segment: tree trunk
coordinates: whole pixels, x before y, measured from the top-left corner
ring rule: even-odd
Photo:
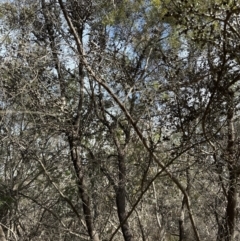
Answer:
[[[185,236],[185,210],[186,202],[186,198],[184,195],[182,202],[181,210],[179,220],[179,241],[184,241],[186,237]],[[186,171],[187,182],[187,186],[186,191],[189,196],[190,193],[191,181],[190,176],[190,172],[188,168]]]
[[[129,227],[128,221],[126,220],[125,219],[127,215],[126,210],[126,192],[125,188],[126,180],[126,170],[125,159],[123,154],[119,154],[118,157],[119,178],[119,181],[117,189],[116,197],[116,201],[118,213],[119,220],[122,225],[121,226],[124,238],[125,241],[132,241],[133,239],[133,237],[131,231]]]
[[[184,210],[185,208],[184,209],[185,204],[184,198],[183,198],[181,210],[181,212],[179,220],[179,241],[184,241],[184,230],[185,230],[184,226],[184,222],[185,216],[184,218],[185,214],[184,216],[185,212],[185,210]]]
[[[236,201],[237,195],[237,176],[233,169],[231,167],[230,172],[230,186],[228,191],[227,202],[226,215],[225,234],[225,241],[231,241],[233,240],[235,224],[236,210],[236,205],[237,199]]]
[[[232,167],[229,167],[229,188],[227,194],[227,204],[225,218],[223,221],[223,223],[219,228],[218,234],[217,241],[233,241],[234,239],[235,220],[236,216],[237,196],[237,175]]]
[[[82,203],[83,211],[86,224],[88,232],[89,235],[91,240],[96,241],[100,241],[98,235],[97,231],[94,229],[93,218],[91,210],[91,207],[89,195],[87,194],[85,181],[84,176],[84,172],[83,168],[78,152],[76,144],[74,142],[74,138],[72,137],[68,137],[70,149],[72,162],[73,162],[74,168],[77,178],[78,189]]]
[[[226,153],[226,161],[228,162],[229,180],[229,185],[227,195],[227,205],[226,209],[225,218],[223,222],[223,231],[219,230],[219,234],[217,240],[220,241],[233,241],[234,236],[235,222],[236,217],[237,195],[237,183],[238,175],[236,171],[238,166],[237,165],[238,157],[235,156],[235,139],[236,141],[235,132],[233,119],[234,115],[234,104],[233,102],[234,98],[234,94],[233,92],[229,90],[228,94],[229,100],[228,111],[227,115],[228,127],[228,143]]]

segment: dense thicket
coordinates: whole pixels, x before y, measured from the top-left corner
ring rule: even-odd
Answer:
[[[14,0],[1,2],[0,13],[1,58],[0,67],[0,156],[0,219],[1,223],[0,240],[43,240],[76,240],[111,241],[115,240],[134,241],[175,241],[206,240],[227,241],[240,240],[238,191],[240,171],[239,123],[240,37],[240,4],[236,1],[187,1],[151,0],[147,1],[49,0]]]

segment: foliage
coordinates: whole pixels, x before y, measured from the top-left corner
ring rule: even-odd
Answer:
[[[239,42],[239,15],[240,7],[238,1],[170,1],[166,0],[136,1],[80,1],[45,0],[37,1],[15,1],[1,2],[0,15],[1,44],[0,93],[1,178],[0,187],[0,212],[1,223],[8,240],[123,240],[127,241],[140,240],[212,240],[223,241],[238,240],[239,206],[237,198],[240,169],[239,158]]]

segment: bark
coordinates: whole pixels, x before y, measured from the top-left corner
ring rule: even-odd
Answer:
[[[183,241],[184,239],[184,229],[185,231],[184,226],[184,218],[185,214],[184,216],[185,212],[184,208],[185,202],[183,198],[183,200],[181,210],[181,212],[179,220],[179,241]]]
[[[226,153],[226,161],[228,162],[229,180],[229,186],[227,194],[227,205],[225,214],[225,218],[223,221],[223,230],[220,230],[221,228],[220,226],[219,231],[217,240],[220,241],[233,241],[234,239],[234,234],[236,214],[237,198],[237,183],[238,175],[236,171],[237,167],[237,159],[235,156],[235,132],[233,120],[234,114],[234,102],[233,104],[234,97],[234,93],[230,91],[228,92],[229,102],[228,111],[227,115],[228,125],[228,141]]]
[[[165,229],[161,223],[161,222],[158,212],[158,205],[157,194],[155,186],[155,185],[154,181],[152,184],[153,188],[155,203],[155,213],[157,224],[159,231],[159,241],[161,241],[165,240],[165,238],[166,234]]]
[[[233,241],[234,239],[235,223],[236,217],[237,197],[237,175],[234,169],[235,168],[229,167],[229,188],[227,194],[227,205],[226,209],[225,218],[219,226],[217,241]]]
[[[126,180],[126,170],[125,159],[123,154],[119,154],[118,157],[119,178],[119,181],[117,189],[116,197],[116,201],[118,213],[119,220],[122,225],[121,226],[124,238],[125,241],[132,241],[133,239],[133,237],[131,231],[129,227],[128,221],[126,220],[125,219],[127,215],[126,210],[126,192],[125,188]]]
[[[235,225],[236,210],[236,206],[237,188],[237,178],[236,174],[232,168],[230,170],[230,178],[229,176],[230,186],[228,191],[227,200],[226,216],[225,233],[225,240],[227,241],[231,241],[233,240]]]
[[[83,211],[86,224],[89,236],[91,240],[96,241],[100,241],[97,231],[94,228],[93,217],[91,209],[91,205],[89,195],[87,194],[87,190],[85,182],[84,173],[83,167],[79,156],[76,144],[74,142],[74,138],[72,137],[68,137],[71,155],[71,158],[73,163],[77,178],[78,189],[82,203]]]
[[[179,241],[184,241],[185,239],[185,206],[187,205],[186,201],[186,197],[184,195],[182,202],[181,210],[180,214],[179,223]],[[188,195],[190,195],[190,191],[191,183],[189,169],[187,169],[186,172],[187,182],[187,186],[186,191]]]

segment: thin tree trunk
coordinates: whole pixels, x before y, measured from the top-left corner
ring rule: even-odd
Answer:
[[[155,201],[155,213],[157,224],[159,231],[159,241],[161,241],[165,240],[165,238],[166,234],[165,229],[161,223],[160,216],[159,218],[158,211],[158,207],[159,207],[158,205],[157,194],[155,186],[155,182],[153,181],[152,183],[154,195]]]
[[[226,161],[228,162],[229,178],[229,185],[227,195],[227,205],[226,209],[225,218],[223,221],[223,231],[219,230],[219,232],[217,240],[220,241],[233,241],[234,236],[235,222],[236,217],[237,195],[237,183],[238,175],[236,171],[238,166],[237,165],[237,159],[238,159],[235,155],[235,140],[236,140],[233,120],[234,114],[234,102],[233,104],[234,97],[234,93],[231,91],[228,92],[229,102],[228,111],[227,115],[228,127],[228,143],[226,153]]]
[[[84,176],[84,172],[83,168],[78,152],[77,147],[74,142],[74,138],[72,137],[68,137],[71,155],[71,157],[77,177],[77,179],[78,189],[82,203],[83,211],[86,224],[88,232],[89,235],[91,240],[96,241],[100,241],[97,231],[94,229],[93,218],[91,210],[91,205],[89,195],[87,194],[85,181]]]
[[[226,219],[225,228],[225,241],[231,241],[233,240],[235,225],[236,210],[236,206],[237,200],[236,201],[237,195],[237,176],[234,169],[233,171],[232,167],[229,172],[230,172],[229,180],[230,184],[227,197]]]
[[[184,226],[185,212],[184,208],[185,210],[184,205],[185,207],[185,201],[184,199],[186,198],[183,198],[182,204],[180,217],[179,220],[179,241],[184,241],[184,231],[185,229]]]
[[[184,195],[182,202],[181,210],[179,220],[179,241],[184,241],[185,237],[185,206],[187,205],[186,202],[186,198]],[[190,173],[188,168],[186,171],[187,182],[187,186],[186,191],[189,196],[190,194],[190,188],[191,186]]]
[[[119,181],[117,189],[116,197],[116,201],[118,213],[119,220],[122,224],[121,228],[123,233],[124,239],[126,241],[132,241],[133,239],[133,237],[127,220],[125,220],[126,216],[127,216],[126,209],[126,192],[125,188],[126,180],[126,168],[124,156],[125,155],[121,154],[119,156],[118,154],[118,159],[119,177]]]
[[[96,241],[100,240],[97,232],[94,227],[93,216],[93,211],[92,213],[90,198],[88,194],[84,176],[84,169],[81,160],[79,156],[78,149],[79,143],[76,143],[76,140],[79,139],[80,134],[80,130],[82,127],[82,115],[84,92],[83,93],[84,84],[84,80],[83,67],[81,58],[80,58],[78,67],[79,75],[78,83],[80,88],[79,93],[78,108],[77,106],[76,116],[73,121],[73,127],[72,134],[68,133],[68,139],[72,161],[77,178],[78,189],[82,203],[83,211],[86,224],[89,236],[91,240]],[[59,3],[67,22],[71,25],[72,30],[74,30],[74,36],[76,41],[80,41],[81,44],[77,44],[77,49],[78,47],[79,54],[82,54],[82,45],[83,31],[84,27],[81,21],[76,21],[79,16],[76,12],[76,10],[80,6],[75,5],[75,1],[70,1],[71,5],[67,12],[64,6],[63,1],[59,0]],[[71,15],[74,20],[74,27],[67,13],[71,12]]]

